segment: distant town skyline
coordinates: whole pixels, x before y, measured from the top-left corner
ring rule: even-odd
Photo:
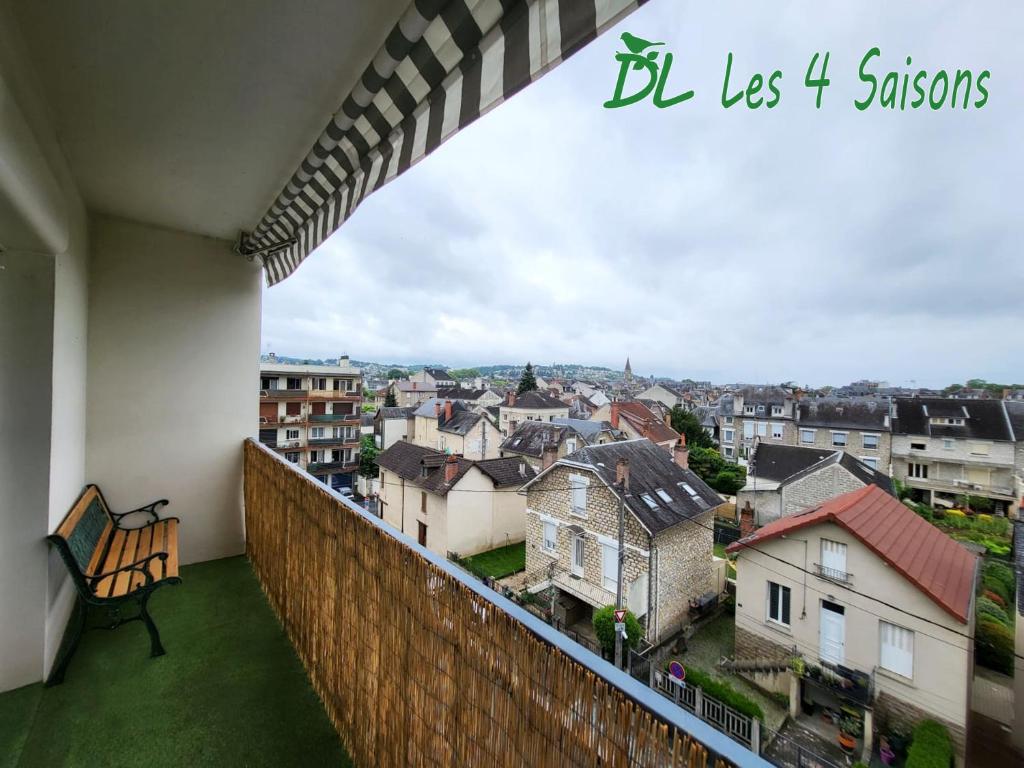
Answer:
[[[741,15],[729,4],[649,3],[545,77],[457,135],[405,175],[373,194],[295,275],[264,293],[264,351],[276,350],[400,360],[443,360],[458,368],[482,361],[586,359],[618,370],[628,354],[637,373],[727,381],[797,381],[815,386],[877,377],[898,385],[943,386],[969,375],[1002,382],[1024,378],[1012,341],[1024,324],[1018,286],[1024,285],[1018,186],[1024,174],[1024,153],[1014,151],[1024,97],[1024,79],[1014,77],[1019,48],[1012,33],[1024,19],[1024,7],[995,6],[987,11],[954,5],[925,15],[913,4],[883,4],[866,14],[840,4],[823,13],[799,2],[744,6]],[[852,102],[863,95],[856,68],[868,47],[878,45],[885,65],[900,66],[907,55],[929,70],[959,66],[991,69],[990,101],[983,110],[857,111]],[[614,57],[623,31],[663,42],[675,54],[672,88],[693,88],[696,97],[674,108],[603,109],[618,72]],[[726,53],[733,52],[733,78],[782,69],[783,102],[771,112],[719,104]],[[814,50],[830,50],[830,86],[819,110],[801,85],[808,58]]]

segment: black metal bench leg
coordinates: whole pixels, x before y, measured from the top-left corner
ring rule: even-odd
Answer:
[[[66,670],[82,636],[86,622],[88,608],[80,596],[76,596],[75,604],[72,611],[71,621],[59,649],[59,657],[45,683],[46,688],[63,683]]]
[[[147,592],[141,597],[140,612],[140,617],[145,624],[150,636],[151,642],[151,657],[163,656],[166,652],[161,642],[158,630],[148,611],[147,604],[152,592]]]

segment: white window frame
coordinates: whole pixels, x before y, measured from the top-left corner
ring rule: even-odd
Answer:
[[[324,427],[310,427],[310,439],[324,439],[325,436]]]
[[[617,580],[618,566],[617,559],[618,555],[617,546],[601,542],[602,552],[602,587],[608,592],[615,593],[617,589]],[[614,577],[609,577],[607,574],[609,559],[613,567]],[[609,580],[611,581],[610,587]]]
[[[756,422],[756,428],[757,436],[764,438],[768,436],[768,424],[765,422]]]
[[[859,458],[861,462],[862,462],[871,468],[877,470],[879,461],[878,457],[870,456],[860,456]]]
[[[774,416],[782,416],[784,411],[781,406],[772,406],[771,415]]]
[[[784,426],[782,423],[774,422],[771,425],[771,438],[774,440],[782,440],[784,436]]]
[[[735,430],[731,428],[726,428],[728,429],[723,429],[722,436],[723,434],[723,442],[728,443],[733,443]]]
[[[945,438],[943,441],[943,450],[955,450],[955,439]]]
[[[754,436],[755,422],[747,420],[743,422],[743,435],[744,439],[752,439]]]
[[[820,562],[823,568],[845,574],[847,573],[847,544],[824,538],[820,538]]]
[[[577,446],[575,438],[568,438],[565,442],[567,455],[576,451]]]
[[[744,405],[744,415],[755,415],[755,407],[752,405]]]
[[[846,448],[849,444],[849,436],[848,432],[831,430],[831,446],[835,448]],[[836,437],[842,435],[842,443],[836,443]]]
[[[727,425],[732,425],[734,420],[734,416],[726,416],[724,417],[723,418],[723,423]]]
[[[733,446],[724,446],[724,453],[725,457],[729,458],[733,458],[735,453]]]
[[[779,626],[790,628],[792,615],[792,591],[789,587],[770,581],[766,581],[766,588],[767,592],[766,599],[766,621]],[[778,617],[772,616],[772,587],[778,588]],[[783,595],[788,593],[789,597],[789,621],[783,621],[783,608],[784,604]]]
[[[544,552],[553,553],[557,551],[558,524],[552,520],[542,520],[543,531],[542,534],[542,545]]]
[[[914,632],[904,627],[881,620],[879,620],[879,666],[886,671],[913,681],[914,649]]]
[[[802,444],[814,444],[816,440],[816,430],[812,429],[804,428],[800,428],[799,442]],[[805,440],[805,435],[810,434],[810,440]]]
[[[309,451],[309,463],[324,463],[325,453],[323,449],[314,449]]]
[[[575,473],[569,475],[570,491],[570,514],[577,517],[583,518],[587,518],[587,492],[589,484],[589,478]]]
[[[285,432],[286,432],[285,439],[287,441],[300,439],[300,429],[286,429]]]
[[[928,479],[928,464],[916,462],[909,462],[908,464],[907,473],[908,477],[916,479]]]

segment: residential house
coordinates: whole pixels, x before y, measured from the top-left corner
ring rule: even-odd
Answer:
[[[813,398],[799,401],[797,411],[797,444],[806,447],[843,450],[853,455],[861,461],[884,472],[889,472],[891,457],[891,423],[888,403],[878,399]]]
[[[784,671],[771,677],[752,671],[748,673],[764,686],[770,679],[780,692],[789,692],[791,715],[799,718],[803,701],[838,709],[844,705],[864,714],[864,754],[869,756],[875,728],[881,733],[899,727],[908,732],[915,723],[930,717],[948,727],[962,764],[973,673],[974,598],[979,559],[879,487],[870,484],[792,516],[782,517],[726,548],[737,557],[735,660],[764,668],[781,661]],[[803,658],[803,675],[789,670],[794,654]]]
[[[394,395],[397,406],[402,407],[416,407],[437,395],[437,387],[432,384],[417,381],[395,380],[389,386],[390,392]]]
[[[520,424],[526,421],[542,421],[549,422],[556,418],[569,418],[569,406],[554,396],[538,391],[529,391],[520,395],[510,392],[504,402],[497,406],[499,410],[499,425],[501,433],[506,436],[512,434]]]
[[[692,405],[691,410],[705,431],[712,440],[718,443],[720,437],[718,407],[717,405]]]
[[[483,407],[502,404],[503,399],[499,394],[488,388],[438,387],[436,398],[443,400],[447,399],[461,401],[467,404]]]
[[[535,476],[535,470],[521,459],[513,457],[476,461],[400,440],[377,457],[380,474],[379,508],[382,519],[439,555],[447,557],[451,552],[466,556],[524,540],[526,497],[516,491]]]
[[[648,642],[656,643],[670,636],[688,623],[689,601],[712,590],[713,513],[723,500],[687,467],[687,449],[680,444],[674,456],[645,438],[585,447],[551,464],[527,485],[526,558],[531,590],[557,589],[558,618],[567,626],[576,625],[586,633],[594,609],[614,603],[618,578],[619,510],[625,515],[625,558],[622,591],[625,603],[643,624]]]
[[[790,388],[776,386],[744,387],[719,399],[720,434],[720,449],[724,458],[744,464],[752,451],[755,441],[771,442],[792,445],[796,444],[796,397]]]
[[[814,448],[758,443],[748,464],[746,484],[737,494],[736,504],[743,533],[748,533],[755,527],[761,527],[781,517],[791,515],[845,493],[873,484],[892,494],[892,485],[889,477],[842,450],[827,448]]]
[[[636,401],[641,403],[645,406],[658,418],[668,424],[671,424],[671,411],[672,409],[657,400],[641,398],[637,397]],[[630,400],[634,398],[623,398],[626,400]]]
[[[1020,496],[1017,491],[1019,452],[1012,422],[1005,402],[998,400],[963,400],[944,398],[896,398],[893,425],[892,450],[893,477],[911,489],[915,498],[929,504],[951,506],[962,502],[957,500],[966,495],[990,500],[996,513],[1015,516],[1020,505]]]
[[[358,469],[361,429],[362,371],[350,365],[348,356],[340,356],[337,365],[312,365],[283,363],[271,355],[260,363],[259,436],[261,442],[281,453],[287,460],[300,466],[332,488],[354,487],[354,473]]]
[[[551,422],[525,421],[500,444],[500,456],[519,456],[539,470],[556,459],[564,457],[587,445],[601,444],[615,440],[620,433],[612,429],[610,424],[574,419],[559,418]]]
[[[651,399],[661,403],[670,409],[676,406],[682,406],[684,403],[684,392],[676,386],[659,382],[652,385],[639,394],[637,398],[639,400]]]
[[[673,448],[680,438],[680,434],[673,429],[646,406],[638,401],[614,401],[600,408],[590,418],[594,421],[608,421],[614,429],[622,431],[626,438],[646,438],[671,452]]]
[[[1007,607],[1017,611],[1015,619],[1014,695],[1015,708],[1013,729],[1014,745],[1024,755],[1024,520],[1017,519],[1014,523],[1014,542],[1013,546],[1016,581],[1016,598],[1015,605]]]
[[[1014,479],[1014,495],[1017,500],[1017,517],[1022,518],[1021,508],[1024,504],[1024,402],[1012,401],[1007,400],[1004,404],[1015,438]]]
[[[501,436],[484,409],[473,409],[459,401],[442,400],[434,398],[420,405],[413,413],[413,432],[409,440],[417,445],[463,456],[468,459],[477,460],[498,457]]]
[[[388,407],[379,408],[374,417],[374,431],[376,447],[381,450],[385,450],[400,440],[406,439],[414,433],[414,407]]]
[[[427,367],[409,375],[409,381],[427,385],[436,389],[447,387],[456,387],[457,383],[447,370],[441,368]]]

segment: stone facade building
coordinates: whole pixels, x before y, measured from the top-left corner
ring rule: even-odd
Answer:
[[[547,467],[527,485],[526,554],[529,587],[535,591],[552,587],[558,591],[566,625],[588,626],[594,609],[615,603],[618,573],[618,522],[621,509],[625,515],[623,601],[644,626],[647,640],[653,644],[671,636],[689,622],[689,599],[698,598],[712,589],[713,513],[723,500],[687,467],[686,445],[680,443],[674,456],[645,438],[585,447]],[[621,490],[624,477],[627,491]]]
[[[887,473],[890,467],[891,455],[891,423],[888,403],[873,399],[859,399],[855,400],[818,398],[801,401],[798,405],[797,446],[819,448],[845,451],[871,467]]]

